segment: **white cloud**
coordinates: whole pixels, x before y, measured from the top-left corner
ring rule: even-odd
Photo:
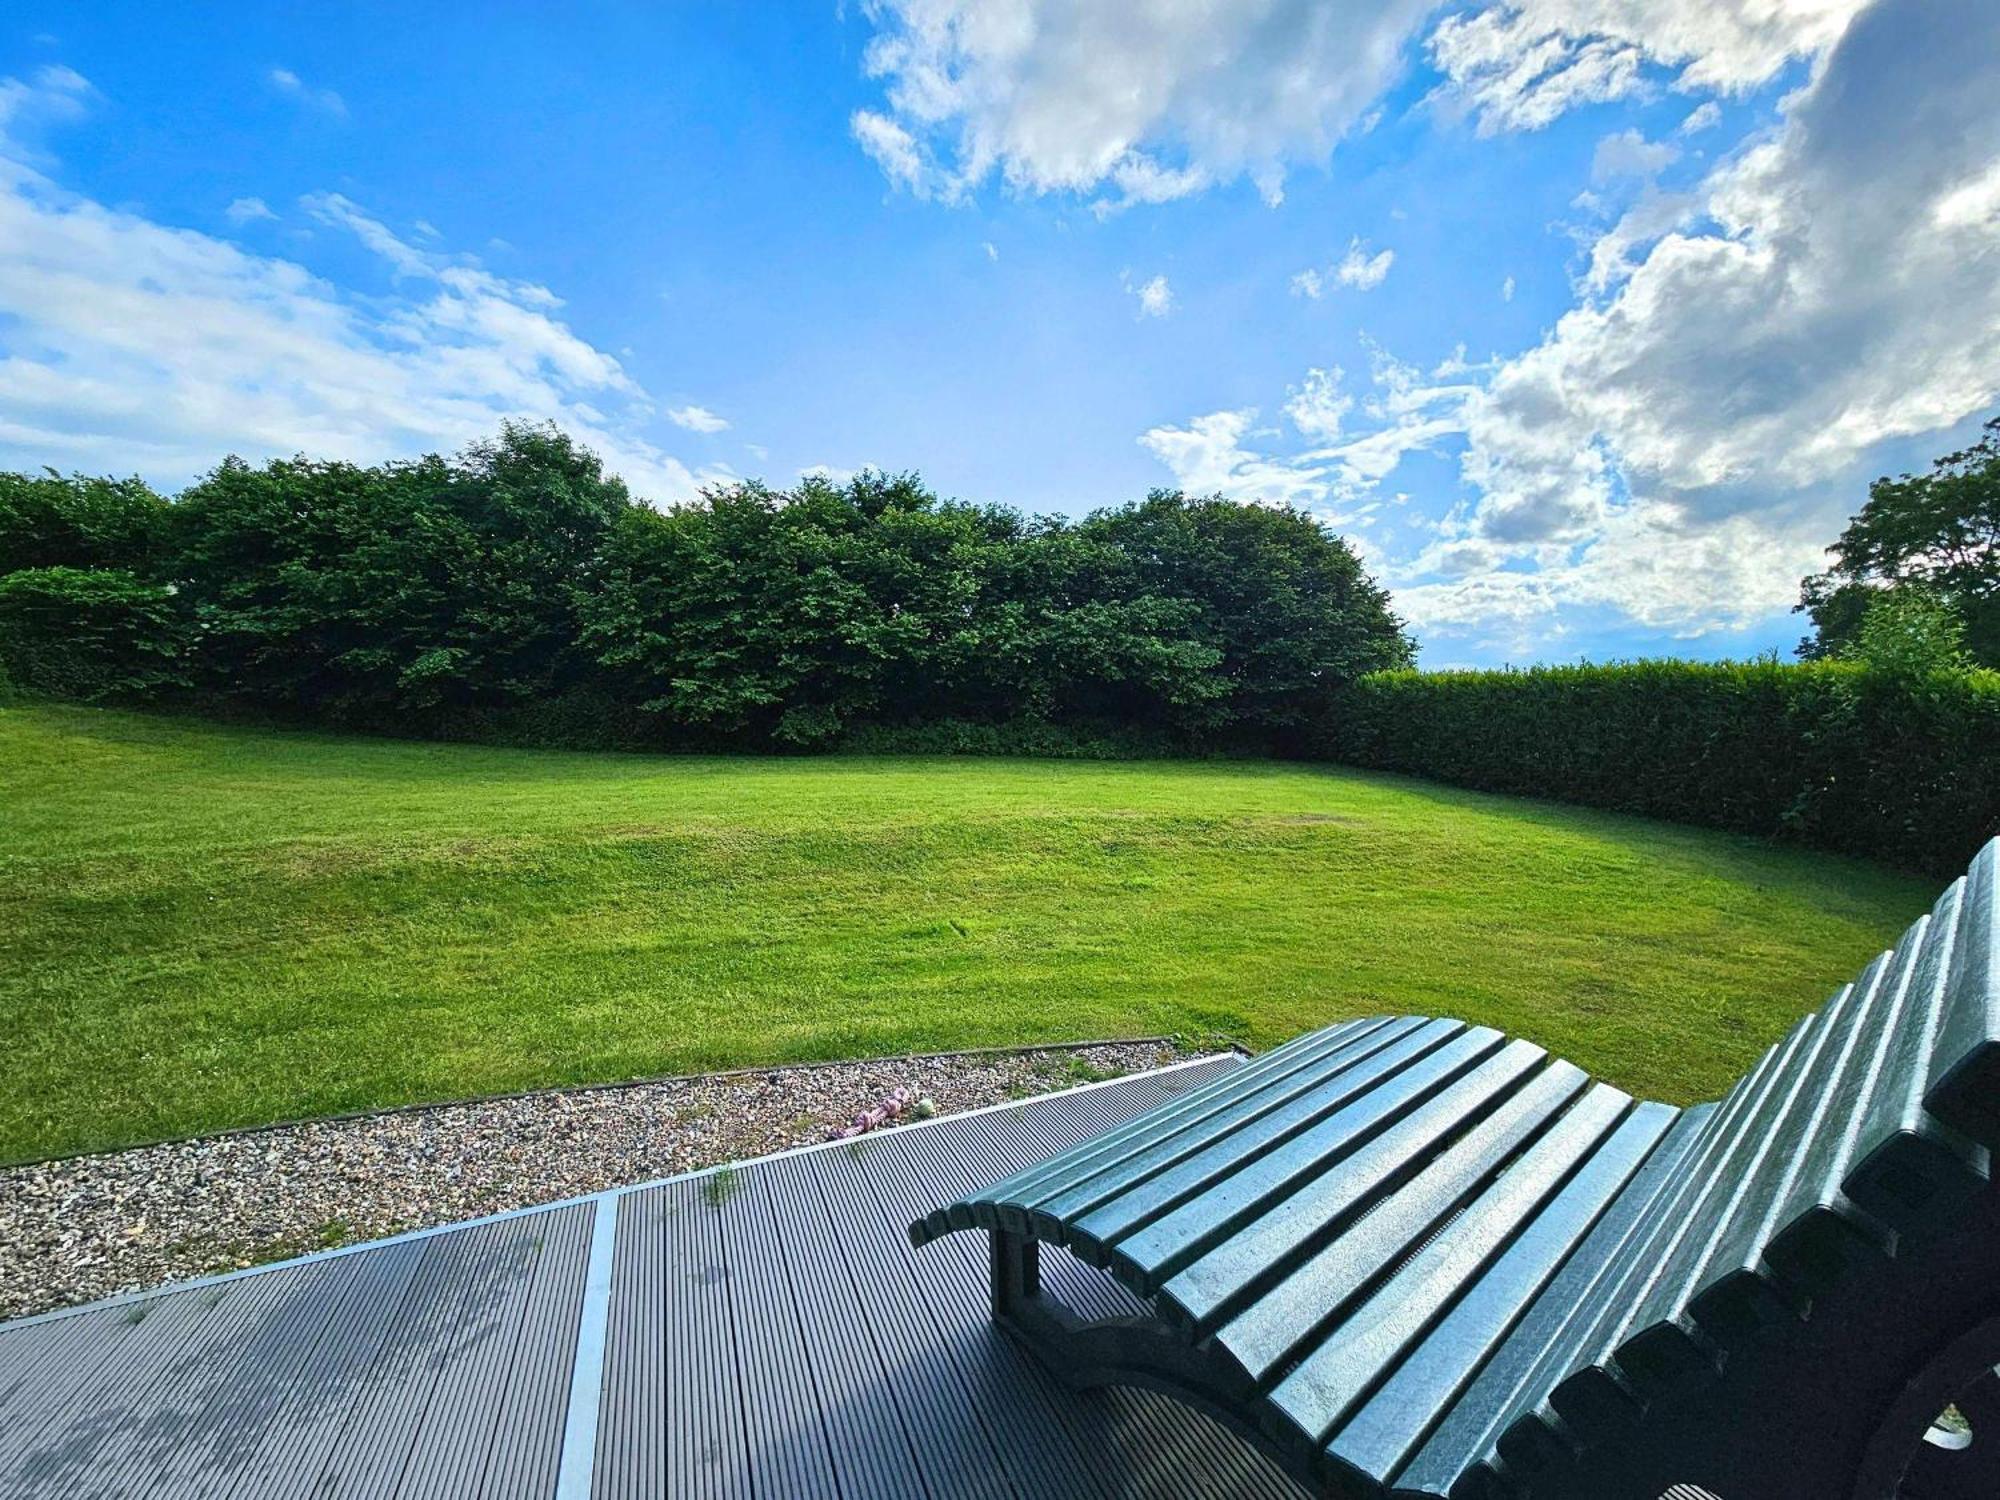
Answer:
[[[1137,299],[1139,318],[1163,318],[1172,312],[1176,305],[1173,292],[1165,274],[1157,274],[1143,283],[1135,283],[1128,272],[1120,276],[1125,289]]]
[[[1335,440],[1339,435],[1343,419],[1354,407],[1354,398],[1343,389],[1344,372],[1336,365],[1330,369],[1311,368],[1300,385],[1289,390],[1284,409],[1297,431],[1310,441],[1325,443]]]
[[[650,403],[616,359],[591,345],[559,319],[560,300],[541,286],[497,277],[475,263],[415,250],[345,197],[317,194],[302,205],[319,221],[358,236],[397,276],[393,290],[366,294],[334,285],[293,263],[69,193],[24,156],[6,123],[82,93],[81,82],[39,80],[33,85],[0,81],[0,451],[11,464],[139,473],[175,485],[233,451],[254,459],[297,452],[367,461],[462,445],[510,418],[553,418],[602,453],[641,495],[664,502],[695,494],[698,476],[643,436]]]
[[[1771,80],[1786,64],[1819,54],[1834,44],[1868,0],[1516,0],[1442,18],[1428,39],[1429,56],[1446,81],[1436,97],[1443,105],[1472,114],[1481,134],[1543,127],[1573,107],[1635,95],[1647,87],[1654,72],[1671,72],[1670,85],[1677,90],[1740,93]]]
[[[1712,99],[1698,106],[1686,116],[1677,128],[1677,134],[1691,135],[1711,129],[1720,123],[1722,112],[1719,104]]]
[[[1000,257],[1000,253],[996,245],[990,241],[982,241],[981,246],[989,261],[997,262]]]
[[[1181,488],[1197,494],[1222,494],[1245,503],[1309,507],[1321,503],[1326,497],[1329,471],[1325,465],[1302,459],[1268,457],[1244,446],[1258,415],[1255,408],[1215,412],[1192,419],[1185,427],[1162,425],[1143,433],[1139,442],[1172,472]]]
[[[294,99],[314,110],[335,118],[346,118],[347,106],[341,95],[332,89],[315,87],[307,84],[292,70],[281,67],[270,69],[267,80],[278,92]]]
[[[1944,231],[1974,229],[1989,225],[2000,212],[2000,156],[1992,163],[1957,185],[1936,200],[1931,213],[1932,224],[1938,229]]]
[[[1287,164],[1324,161],[1407,65],[1407,42],[1437,0],[1375,0],[1371,3],[1281,0],[1223,7],[1198,0],[1006,0],[880,0],[867,11],[879,29],[866,54],[866,72],[885,83],[886,111],[862,110],[851,122],[857,137],[895,185],[952,202],[994,178],[1016,192],[1094,194],[1106,210],[1142,202],[1162,202],[1247,176],[1267,202],[1279,202]]]
[[[667,418],[680,428],[702,434],[712,434],[728,429],[730,422],[700,405],[688,405],[666,411]]]
[[[878,31],[865,53],[865,71],[884,84],[883,108],[855,112],[851,131],[894,186],[952,203],[996,179],[1013,192],[1088,195],[1099,213],[1174,200],[1247,176],[1267,203],[1279,204],[1288,167],[1324,163],[1342,138],[1370,130],[1381,116],[1380,97],[1408,66],[1412,45],[1440,9],[1450,9],[1425,38],[1425,52],[1445,80],[1431,97],[1448,111],[1470,114],[1481,132],[1540,128],[1574,106],[1632,96],[1657,87],[1738,95],[1831,46],[1867,0],[1507,0],[1474,8],[1450,8],[1441,0],[1273,0],[1226,6],[1189,0],[875,0],[865,10]],[[1699,107],[1684,124],[1689,132],[1712,122]]]
[[[1393,250],[1385,249],[1370,256],[1364,243],[1358,238],[1351,242],[1349,249],[1334,271],[1334,276],[1342,285],[1359,290],[1370,290],[1380,285],[1387,277],[1395,258]]]
[[[1294,275],[1289,282],[1291,294],[1319,301],[1333,285],[1364,291],[1375,289],[1385,280],[1395,260],[1395,251],[1386,249],[1370,254],[1367,244],[1357,237],[1353,239],[1341,260],[1323,271],[1317,268],[1307,268]]]
[[[849,484],[861,473],[873,470],[876,466],[866,464],[852,468],[821,463],[800,468],[797,478],[802,481],[811,478],[820,478],[837,487]]]
[[[2000,166],[2000,97],[1985,61],[2000,44],[2000,13],[1973,0],[1887,0],[1858,20],[1810,88],[1793,98],[1779,132],[1712,174],[1699,193],[1700,218],[1661,232],[1601,302],[1587,302],[1566,314],[1543,344],[1505,366],[1473,409],[1468,469],[1486,491],[1481,522],[1496,535],[1561,538],[1593,521],[1615,472],[1626,488],[1701,518],[1766,505],[1842,474],[1880,440],[1940,429],[2000,397],[2000,222],[1976,215],[1941,225],[1938,212]]]
[[[1280,436],[1275,430],[1256,428],[1256,409],[1224,410],[1191,419],[1185,426],[1160,425],[1142,434],[1139,442],[1171,471],[1181,488],[1198,493],[1218,493],[1246,503],[1295,505],[1338,525],[1364,523],[1380,505],[1373,493],[1409,453],[1425,450],[1464,430],[1463,405],[1473,387],[1465,384],[1427,384],[1414,369],[1390,358],[1374,349],[1370,397],[1359,403],[1345,391],[1341,369],[1313,369],[1288,394],[1284,409],[1297,431],[1314,446],[1294,455],[1271,454],[1258,445]],[[1375,425],[1372,430],[1344,437],[1347,421],[1358,405]]]
[[[233,224],[240,225],[260,219],[273,219],[277,217],[261,197],[239,197],[232,201],[224,211],[225,217]]]
[[[1600,184],[1624,177],[1648,179],[1656,176],[1680,157],[1680,150],[1670,143],[1649,141],[1642,132],[1633,127],[1599,139],[1594,151],[1590,170],[1592,183]]]
[[[1569,108],[1660,88],[1737,95],[1830,48],[1867,0],[1505,0],[1475,7],[1438,0],[1264,0],[1232,5],[1190,0],[873,0],[864,10],[876,28],[863,67],[885,87],[882,107],[857,111],[850,129],[895,187],[953,203],[992,180],[1019,194],[1083,194],[1100,213],[1179,198],[1247,177],[1267,203],[1280,203],[1289,167],[1324,163],[1341,140],[1374,128],[1384,94],[1406,69],[1417,41],[1444,79],[1432,97],[1446,111],[1471,115],[1482,133],[1543,127]]]
[[[1857,19],[1769,137],[1714,171],[1686,205],[1643,203],[1605,232],[1584,285],[1587,300],[1564,315],[1540,345],[1503,364],[1465,407],[1464,475],[1478,496],[1459,534],[1488,544],[1522,582],[1499,584],[1518,609],[1601,604],[1648,625],[1689,633],[1754,621],[1784,609],[1861,491],[1876,444],[1942,429],[1992,407],[2000,389],[2000,97],[1985,61],[2000,47],[2000,13],[1974,0],[1887,0]],[[1413,594],[1411,611],[1468,593]]]
[[[1503,302],[1511,302],[1514,298],[1516,290],[1516,281],[1513,275],[1509,275],[1503,279],[1501,294]]]
[[[850,118],[850,129],[856,140],[881,169],[892,185],[902,187],[921,197],[930,197],[938,185],[935,172],[926,161],[914,137],[893,119],[874,111],[859,110]],[[958,197],[957,189],[948,186],[943,196]]]
[[[70,119],[83,113],[94,91],[86,78],[66,66],[51,64],[37,69],[31,80],[26,82],[10,77],[0,78],[0,132],[17,131],[24,125]],[[14,156],[25,158],[27,153],[23,145],[16,140],[10,143]]]

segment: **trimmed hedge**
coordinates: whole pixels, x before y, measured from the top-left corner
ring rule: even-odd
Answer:
[[[1666,661],[1483,672],[1388,672],[1364,676],[1342,693],[1320,728],[1315,749],[1329,758],[1355,765],[1411,773],[1477,789],[1558,800],[1794,841],[1937,873],[1956,873],[2000,826],[2000,672],[1896,676],[1845,663],[1697,663]]]

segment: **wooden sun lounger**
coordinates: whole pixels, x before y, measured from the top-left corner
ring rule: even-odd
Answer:
[[[2000,1147],[1999,840],[1896,945],[1769,1051],[1722,1102],[1683,1109],[1635,1100],[1527,1043],[1455,1021],[1411,1017],[1358,1020],[1307,1035],[1106,1134],[917,1220],[913,1243],[976,1227],[991,1235],[993,1314],[1070,1383],[1152,1386],[1205,1408],[1264,1446],[1307,1484],[1330,1496],[1649,1500],[1696,1485],[1725,1500],[1993,1500],[2000,1495],[2000,1209],[1990,1153]],[[1148,1300],[1148,1317],[1084,1321],[1040,1289],[1041,1245],[1062,1246]],[[1970,1423],[1971,1439],[1931,1423],[1952,1402]]]

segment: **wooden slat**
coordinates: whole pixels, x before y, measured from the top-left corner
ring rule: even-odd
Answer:
[[[1308,1129],[1277,1146],[1209,1179],[1203,1191],[1117,1243],[1113,1263],[1139,1291],[1148,1294],[1211,1246],[1297,1190],[1299,1186],[1338,1163],[1502,1048],[1500,1034],[1480,1027],[1467,1032],[1389,1076],[1389,1086],[1369,1089]]]

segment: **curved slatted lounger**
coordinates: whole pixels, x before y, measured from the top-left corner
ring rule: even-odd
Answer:
[[[1218,1415],[1272,1451],[1305,1482],[1331,1495],[1652,1500],[1676,1485],[1700,1486],[1727,1500],[1996,1500],[2000,1492],[2000,1203],[1988,1154],[2000,1146],[2000,982],[1996,981],[1997,840],[1897,944],[1770,1051],[1722,1102],[1684,1109],[1636,1101],[1527,1043],[1451,1020],[1373,1017],[1314,1032],[1096,1139],[918,1220],[913,1243],[974,1227],[991,1233],[994,1314],[1068,1380],[1162,1388]],[[1060,1245],[1148,1300],[1150,1317],[1085,1322],[1041,1290],[1039,1245]],[[1947,1447],[1930,1422],[1952,1401],[1971,1419],[1972,1443]]]

